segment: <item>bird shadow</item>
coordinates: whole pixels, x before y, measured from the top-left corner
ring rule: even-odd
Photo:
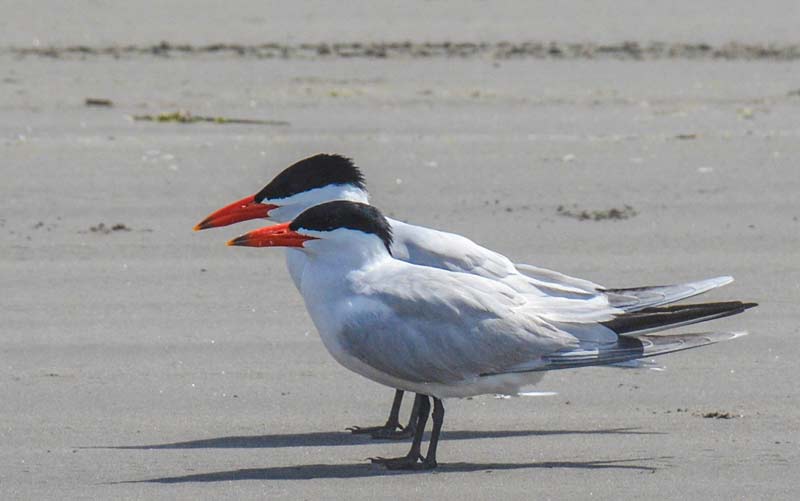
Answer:
[[[246,436],[230,436],[187,441],[157,444],[110,446],[96,446],[83,448],[150,450],[154,449],[251,448],[320,447],[325,446],[347,446],[367,444],[386,441],[373,439],[367,435],[361,435],[344,432],[310,432],[307,433],[273,434]],[[461,430],[442,432],[441,440],[467,440],[489,438],[505,438],[535,436],[570,435],[651,435],[662,434],[658,432],[642,431],[637,428],[614,428],[610,429],[584,430],[489,430],[485,431]]]
[[[464,462],[440,464],[437,469],[425,471],[390,471],[376,465],[365,463],[333,464],[315,464],[260,468],[241,469],[156,478],[132,481],[116,482],[116,484],[139,483],[155,483],[172,484],[198,482],[224,482],[244,480],[295,480],[356,478],[425,473],[443,474],[454,473],[467,473],[481,471],[503,471],[525,469],[559,469],[600,470],[607,469],[655,472],[658,467],[638,463],[671,458],[662,458],[640,458],[586,461],[548,461],[525,463],[472,463]]]

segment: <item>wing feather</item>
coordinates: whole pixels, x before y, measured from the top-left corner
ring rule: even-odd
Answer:
[[[558,351],[578,347],[578,338],[525,311],[527,300],[501,283],[462,273],[454,273],[406,264],[402,266],[387,266],[379,273],[354,273],[350,278],[359,303],[347,303],[342,306],[348,309],[339,337],[343,347],[351,355],[382,372],[407,381],[444,383],[460,381],[486,373],[500,372]]]

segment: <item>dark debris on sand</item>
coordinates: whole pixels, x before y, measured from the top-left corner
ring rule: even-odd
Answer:
[[[562,216],[569,217],[581,221],[624,220],[635,216],[639,213],[631,206],[626,204],[621,208],[613,208],[605,210],[591,210],[573,208],[569,209],[560,204],[557,208],[557,213]]]
[[[118,223],[111,226],[108,226],[101,222],[97,225],[89,228],[89,232],[100,234],[108,234],[122,231],[127,232],[132,230],[123,223]]]
[[[789,61],[800,59],[800,44],[753,44],[734,42],[724,44],[648,42],[627,41],[616,43],[566,42],[556,41],[496,42],[415,42],[409,41],[393,42],[305,43],[286,44],[282,43],[240,44],[218,43],[203,45],[179,44],[164,41],[153,45],[139,45],[20,47],[6,49],[18,57],[33,56],[56,58],[85,58],[102,56],[115,58],[139,56],[164,57],[220,56],[271,59],[302,59],[363,58],[374,59],[397,58],[432,58],[553,59],[608,59],[631,60],[676,59],[705,60],[766,60]]]
[[[191,112],[182,110],[171,112],[167,112],[154,115],[134,115],[132,118],[136,121],[145,121],[161,123],[180,123],[187,124],[205,122],[219,124],[238,124],[286,126],[290,124],[286,121],[274,120],[251,119],[220,117],[222,116],[213,117],[194,115]]]
[[[709,419],[733,419],[742,417],[742,415],[729,412],[717,411],[712,411],[706,412],[700,414],[701,417]]]

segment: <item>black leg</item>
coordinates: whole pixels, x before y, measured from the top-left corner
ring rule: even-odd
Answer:
[[[384,465],[387,469],[425,469],[432,468],[424,462],[420,462],[423,458],[421,454],[421,444],[430,409],[430,401],[428,396],[417,394],[415,398],[415,406],[418,410],[418,415],[414,437],[409,453],[405,456],[394,458],[381,458],[383,457],[370,458],[372,462]]]
[[[401,440],[413,437],[417,427],[417,414],[419,414],[419,401],[414,397],[414,405],[411,406],[411,415],[408,416],[408,424],[404,426],[398,425],[398,429],[385,428],[373,431],[370,435],[373,438],[381,438],[391,440]],[[399,404],[396,410],[400,410]]]
[[[418,410],[418,417],[412,445],[407,457],[413,457],[415,461],[422,458],[420,450],[424,431],[430,411],[430,401],[428,396],[417,394],[415,398],[416,402],[415,403]]]
[[[404,427],[399,424],[399,413],[404,393],[404,390],[396,390],[396,392],[388,420],[385,425],[372,427],[359,427],[357,426],[346,428],[354,434],[370,434],[372,438],[398,440],[409,438],[413,436],[415,431],[418,411],[418,406],[416,398],[409,418],[408,425]]]
[[[404,395],[404,390],[396,390],[387,424],[390,423],[395,424],[399,427],[399,413]]]
[[[445,412],[443,404],[440,399],[433,397],[433,404],[432,421],[433,425],[428,448],[428,452],[423,462],[426,469],[431,469],[436,468],[437,464],[436,459],[436,453],[444,416]]]
[[[406,438],[414,436],[416,431],[419,412],[419,401],[415,398],[409,418],[408,423],[399,434],[405,434],[405,437],[397,437],[400,438]],[[389,438],[395,438],[394,436]]]
[[[416,424],[418,417],[418,401],[415,397],[408,423],[405,427],[397,425],[397,429],[387,427],[373,431],[370,437],[377,439],[381,439],[400,440],[409,438],[414,436],[416,428]],[[392,412],[395,420],[399,421],[400,400],[402,399],[402,391],[398,389],[399,398],[395,396],[396,407],[393,407]]]
[[[382,433],[386,434],[398,430],[403,430],[403,428],[399,422],[399,413],[404,393],[404,390],[396,390],[391,410],[387,421],[384,426],[362,427],[356,426],[348,427],[347,430],[355,434],[372,434],[374,438],[392,438],[375,436]]]

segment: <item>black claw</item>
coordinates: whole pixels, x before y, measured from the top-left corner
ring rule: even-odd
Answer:
[[[401,389],[396,391],[391,410],[387,422],[382,426],[364,427],[354,426],[345,429],[354,434],[369,434],[374,438],[384,438],[399,439],[404,438],[404,428],[399,422],[398,416],[404,393]],[[400,433],[402,435],[395,436],[396,433]]]
[[[414,430],[410,430],[406,428],[400,427],[397,429],[389,429],[387,428],[374,431],[370,434],[373,439],[401,440],[413,437],[414,433]]]
[[[379,464],[390,470],[417,470],[430,469],[436,466],[435,461],[432,465],[421,456],[406,455],[406,456],[391,458],[386,458],[380,457],[370,458],[370,461],[374,464]]]
[[[397,430],[402,430],[402,426],[398,425],[388,425],[368,427],[352,426],[345,429],[353,434],[369,434],[373,436],[373,438],[384,438],[375,435],[387,434],[391,434]]]

